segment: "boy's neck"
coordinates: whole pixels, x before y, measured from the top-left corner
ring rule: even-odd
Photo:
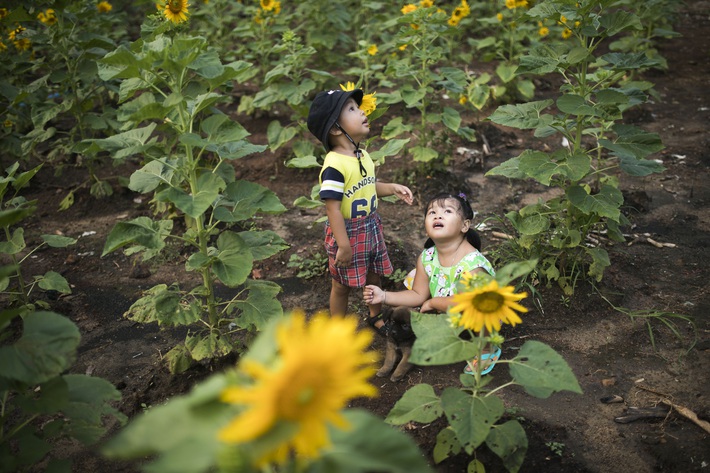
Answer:
[[[356,157],[355,150],[354,146],[348,142],[347,145],[336,144],[331,147],[331,151],[347,156]]]

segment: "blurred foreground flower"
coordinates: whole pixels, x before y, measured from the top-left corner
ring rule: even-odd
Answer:
[[[329,424],[345,430],[350,427],[341,412],[352,398],[376,396],[376,389],[367,380],[376,372],[372,364],[377,357],[377,353],[366,351],[371,342],[371,334],[367,332],[356,333],[358,319],[330,317],[325,312],[317,313],[307,325],[303,312],[295,312],[291,318],[281,323],[277,329],[277,347],[280,358],[275,366],[267,366],[252,360],[245,360],[240,369],[254,380],[253,385],[229,387],[222,392],[222,401],[247,406],[246,410],[219,432],[219,439],[228,443],[249,442],[264,437],[278,428],[286,426],[288,430],[278,435],[279,441],[271,444],[271,450],[264,452],[255,460],[260,466],[271,462],[284,463],[292,452],[304,458],[313,458],[331,444],[327,429]]]
[[[513,285],[500,288],[497,281],[492,280],[487,285],[460,292],[453,296],[455,305],[448,312],[455,314],[461,312],[461,316],[455,319],[459,325],[479,333],[484,325],[488,331],[499,331],[502,323],[513,325],[523,322],[514,311],[524,313],[528,310],[515,302],[527,297],[526,293],[515,294]]]
[[[364,94],[362,101],[359,108],[368,116],[376,110],[376,104],[377,100],[374,92],[370,94]],[[346,82],[345,85],[340,84],[340,88],[344,91],[350,91],[356,88],[354,82]]]

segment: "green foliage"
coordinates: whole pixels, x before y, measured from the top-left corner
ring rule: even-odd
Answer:
[[[46,1],[43,6],[27,4],[11,8],[8,18],[0,22],[0,30],[4,39],[9,28],[19,31],[11,48],[2,54],[0,89],[0,122],[4,123],[0,136],[0,148],[7,154],[21,160],[35,157],[43,161],[53,163],[59,173],[69,157],[78,151],[76,145],[82,140],[115,130],[117,125],[109,107],[105,107],[112,85],[97,76],[96,61],[115,48],[116,42],[125,38],[125,28],[116,27],[125,23],[124,14],[116,12],[110,15],[98,14],[95,2],[63,2],[61,8]],[[102,197],[112,193],[111,186],[97,177],[94,171],[98,163],[91,158],[80,162],[89,170],[90,178],[78,187],[90,186],[91,195]],[[72,203],[65,200],[63,209]]]
[[[433,455],[437,463],[462,451],[471,455],[484,444],[500,458],[509,471],[517,472],[521,466],[528,446],[525,431],[517,419],[506,420],[503,402],[494,394],[499,390],[512,385],[519,385],[530,395],[545,399],[557,392],[565,390],[582,394],[581,389],[571,369],[562,357],[546,344],[528,340],[512,360],[498,360],[497,364],[508,364],[511,381],[494,389],[490,387],[491,375],[482,378],[480,362],[473,375],[461,374],[462,387],[447,387],[439,394],[429,384],[418,384],[409,389],[395,405],[385,420],[393,425],[402,425],[412,421],[429,424],[444,415],[448,425],[439,432]],[[446,365],[479,358],[485,346],[501,336],[494,333],[488,336],[472,334],[468,341],[459,336],[465,329],[452,326],[448,316],[413,313],[412,327],[417,337],[412,349],[410,361],[417,365]],[[535,266],[535,261],[506,265],[497,274],[496,279],[501,287],[530,272]],[[477,460],[473,460],[468,469],[483,467]]]
[[[623,82],[626,73],[655,63],[642,53],[611,53],[595,56],[597,49],[608,38],[640,28],[639,19],[632,14],[616,8],[618,2],[584,1],[579,8],[574,8],[565,1],[548,0],[537,4],[526,14],[541,21],[554,20],[570,25],[574,40],[554,45],[533,47],[522,57],[517,72],[523,74],[558,74],[564,79],[559,98],[499,107],[489,118],[492,122],[519,129],[532,129],[539,138],[561,134],[562,148],[548,152],[528,150],[489,171],[487,176],[502,176],[513,179],[532,179],[545,186],[558,189],[555,197],[529,205],[506,215],[520,237],[508,243],[523,248],[527,258],[540,258],[539,276],[548,281],[556,281],[567,295],[571,295],[580,276],[600,281],[610,262],[606,250],[599,245],[587,245],[590,234],[603,233],[615,241],[624,241],[620,228],[628,222],[620,210],[624,200],[619,189],[619,175],[643,176],[662,171],[664,167],[647,157],[663,148],[659,136],[636,127],[620,123],[626,110],[646,101],[650,83]],[[545,113],[554,104],[557,113]]]
[[[302,257],[295,253],[291,255],[287,266],[290,268],[297,268],[299,271],[296,276],[307,280],[313,278],[322,276],[327,273],[328,258],[323,252],[315,252],[306,257]]]
[[[250,64],[242,61],[223,64],[215,50],[209,47],[204,38],[166,31],[160,24],[131,46],[121,46],[99,62],[99,75],[106,80],[120,80],[118,117],[125,131],[109,138],[86,141],[87,152],[107,151],[118,161],[134,155],[144,156],[145,164],[130,177],[130,190],[152,195],[156,206],[183,217],[187,224],[182,234],[174,234],[173,219],[141,217],[117,224],[107,238],[102,256],[122,248],[129,254],[141,252],[146,260],[163,251],[167,238],[181,242],[193,251],[186,261],[185,271],[199,273],[202,283],[187,292],[176,286],[159,285],[147,290],[124,316],[143,323],[191,327],[184,342],[165,355],[171,372],[179,372],[188,368],[192,362],[224,356],[236,350],[239,344],[236,334],[244,330],[258,330],[272,317],[281,315],[282,309],[274,297],[281,289],[274,283],[249,279],[254,262],[269,258],[288,246],[275,232],[253,229],[238,232],[236,227],[252,228],[252,219],[259,213],[277,214],[286,210],[274,193],[258,184],[236,179],[233,162],[251,154],[263,151],[266,147],[251,144],[243,126],[219,111],[216,106],[226,98],[219,91],[230,83],[247,79],[253,75]],[[239,290],[233,299],[224,302],[215,296],[215,283]]]
[[[124,423],[126,417],[109,404],[121,398],[120,394],[113,385],[103,379],[77,374],[64,374],[74,362],[80,339],[79,331],[75,324],[65,317],[53,312],[31,311],[23,315],[21,336],[13,343],[0,346],[0,462],[0,472],[29,471],[30,467],[41,461],[51,452],[56,441],[65,438],[73,438],[87,445],[95,444],[106,431],[102,421],[108,416],[113,417]],[[0,312],[0,339],[7,339],[12,331],[10,321],[19,314],[19,310]],[[62,468],[69,471],[71,467],[66,460],[49,459],[47,470]]]
[[[41,168],[40,165],[28,171],[20,172],[20,164],[16,162],[5,170],[6,175],[0,178],[0,227],[3,231],[3,240],[0,240],[0,254],[8,256],[10,266],[5,266],[0,277],[0,293],[8,296],[9,306],[18,309],[21,314],[33,311],[35,306],[50,307],[44,300],[30,298],[31,294],[38,288],[44,291],[54,291],[64,294],[70,294],[71,290],[65,278],[51,269],[42,275],[35,275],[29,280],[23,272],[22,264],[37,251],[45,247],[62,248],[75,244],[77,239],[56,235],[41,235],[43,241],[28,251],[24,235],[24,228],[17,226],[20,222],[33,214],[37,207],[37,202],[28,200],[19,194],[20,190],[25,187]]]

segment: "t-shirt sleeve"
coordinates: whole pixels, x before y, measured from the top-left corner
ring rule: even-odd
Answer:
[[[333,167],[328,167],[321,173],[321,186],[319,196],[321,200],[330,199],[334,199],[342,201],[343,197],[345,179],[342,173]]]

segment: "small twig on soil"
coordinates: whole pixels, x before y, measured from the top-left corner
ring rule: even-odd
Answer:
[[[667,399],[662,399],[662,403],[669,406],[683,416],[690,420],[708,433],[710,433],[710,422],[705,421],[698,418],[696,414],[691,410],[683,406],[678,405],[673,403]]]
[[[677,245],[673,243],[659,242],[649,237],[648,234],[643,235],[633,234],[634,239],[627,243],[627,246],[630,246],[638,242],[645,242],[650,244],[658,248],[665,248],[663,247],[675,248]]]
[[[483,133],[479,131],[478,133],[481,138],[483,142],[483,146],[482,149],[484,156],[488,156],[492,154],[492,152],[489,143],[487,139]]]
[[[643,390],[655,394],[662,397],[661,402],[668,406],[700,427],[707,432],[710,433],[710,422],[708,422],[698,418],[694,412],[688,408],[674,403],[669,398],[669,396],[659,392],[643,386],[639,386],[637,387]]]
[[[497,232],[498,231],[494,231],[491,233],[493,237],[495,237],[505,239],[513,239],[514,237],[505,233]]]

